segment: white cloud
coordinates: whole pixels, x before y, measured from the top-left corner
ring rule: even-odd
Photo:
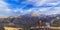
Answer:
[[[36,6],[48,5],[48,6],[51,5],[52,6],[53,5],[54,6],[60,4],[60,1],[56,0],[26,0],[34,3],[33,5]]]
[[[0,11],[2,11],[2,12],[8,12],[8,13],[17,13],[18,12],[22,14],[28,14],[32,12],[34,13],[38,13],[38,14],[47,14],[47,15],[51,15],[51,14],[60,14],[60,7],[48,7],[46,8],[46,7],[42,7],[43,8],[39,7],[39,8],[36,7],[36,8],[31,8],[32,9],[24,10],[24,9],[21,9],[24,8],[25,6],[29,4],[35,3],[33,4],[34,6],[42,6],[43,4],[52,5],[55,6],[60,3],[59,2],[56,3],[56,2],[49,2],[50,0],[28,0],[26,2],[23,2],[22,4],[26,3],[24,6],[21,7],[21,8],[16,8],[14,11],[13,9],[9,9],[9,7],[8,6],[9,4],[6,3],[5,2],[3,2],[3,0],[0,0]],[[16,1],[18,1],[16,0]],[[33,2],[31,3],[31,2]],[[27,2],[27,3],[26,3]],[[47,3],[48,2],[48,3]]]
[[[52,8],[48,9],[50,8],[45,9],[48,11],[42,11],[43,13],[42,14],[50,15],[53,14],[60,14],[60,7],[56,7]],[[43,8],[43,10],[44,10],[44,9]]]
[[[56,6],[60,4],[59,2],[50,2],[45,4],[47,5],[50,6],[48,5],[52,6]]]
[[[10,13],[10,15],[14,14],[14,13],[13,9],[9,9],[8,5],[10,5],[6,3],[2,0],[0,0],[0,15],[9,15]]]
[[[29,2],[33,2],[34,4],[32,5],[36,6],[40,6],[44,4],[47,0],[26,0]]]
[[[59,4],[60,2],[56,1],[58,2],[52,2],[56,0],[27,0],[28,3],[24,4],[26,5],[21,8],[20,10],[19,8],[20,12],[20,13],[25,14],[32,13],[30,12],[41,14],[51,15],[52,14],[60,14],[59,11],[60,13],[60,7],[42,7],[42,8],[38,6],[45,6],[43,5],[50,6],[55,6]],[[32,8],[28,10],[24,11],[23,10],[22,8],[23,8],[27,5],[31,3],[31,2],[35,4],[32,5],[36,6],[36,8]],[[40,8],[37,8],[38,7]]]
[[[5,2],[2,1],[4,0],[0,0],[0,11],[10,11],[10,10]]]
[[[40,6],[46,6],[44,5],[49,6],[56,6],[60,4],[60,1],[56,0],[27,0],[30,2],[34,2],[34,4],[33,5],[37,7],[38,7],[40,8],[33,8],[29,9],[29,12],[32,12],[40,14],[45,14],[49,15],[54,14],[60,14],[59,11],[60,13],[60,7],[44,7],[46,8],[42,7],[43,8],[39,7]],[[28,12],[27,10],[26,12]]]
[[[37,0],[34,5],[35,6],[41,6],[46,3],[47,0]]]
[[[60,7],[50,7],[46,8],[42,7],[44,8],[32,8],[27,11],[24,11],[24,13],[27,12],[27,14],[32,12],[33,13],[42,14],[49,15],[56,14],[60,14]]]

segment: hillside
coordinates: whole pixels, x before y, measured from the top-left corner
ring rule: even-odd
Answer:
[[[39,19],[42,20],[43,20],[43,21],[42,25],[46,26],[46,22],[47,22],[52,26],[60,26],[60,15],[58,16],[53,16],[51,15],[47,16],[43,15],[37,16],[36,17],[35,14],[33,14],[34,16],[33,16],[26,14],[27,15],[17,16],[1,16],[0,21],[0,25],[7,26],[9,25],[10,26],[14,26],[18,27],[16,26],[21,27],[25,28],[24,27],[26,28],[30,28],[32,26],[37,26],[38,25],[38,21]],[[51,22],[52,22],[52,23],[51,24]],[[3,25],[3,24],[4,24],[5,25]]]

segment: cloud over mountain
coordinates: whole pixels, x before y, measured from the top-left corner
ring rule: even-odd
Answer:
[[[48,15],[55,14],[60,14],[60,0],[0,0],[0,13],[1,11],[0,15],[21,15],[28,14],[34,12],[32,13],[44,14]]]

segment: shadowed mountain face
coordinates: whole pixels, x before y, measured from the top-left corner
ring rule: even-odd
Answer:
[[[37,17],[39,16],[33,17],[30,15],[22,15],[24,16],[12,17],[4,18],[0,18],[0,22],[1,24],[4,23],[14,23],[16,25],[21,25],[32,26],[37,25],[37,21],[40,19],[41,19],[45,22],[49,22],[49,23],[54,22],[51,20],[55,19],[53,20],[56,21],[60,22],[60,20],[55,17],[59,17],[60,15],[58,16],[56,16],[52,17],[54,16],[50,17],[50,15],[48,16],[41,16]]]
[[[12,22],[16,24],[28,25],[35,25],[37,22],[39,18],[37,17],[33,17],[25,16],[21,16],[21,18],[16,19]]]
[[[4,18],[0,18],[0,23],[13,23],[19,25],[32,25],[36,24],[36,23],[39,18],[38,17],[34,17],[25,15],[17,17],[10,17]]]

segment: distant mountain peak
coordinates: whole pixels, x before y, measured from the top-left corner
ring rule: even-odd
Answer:
[[[36,13],[32,13],[31,16],[33,17],[40,16],[40,15]]]

